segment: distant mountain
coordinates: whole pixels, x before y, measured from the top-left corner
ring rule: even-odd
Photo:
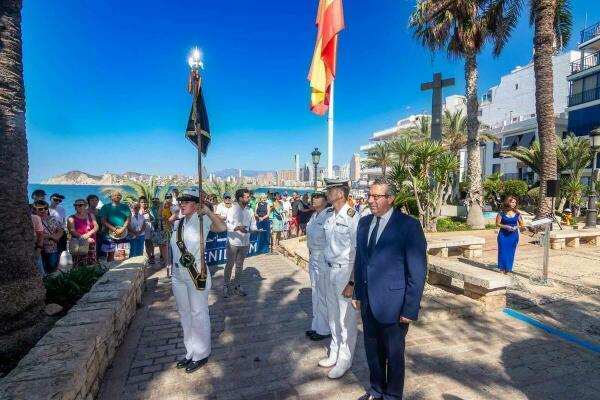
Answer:
[[[231,176],[237,177],[240,170],[231,168],[229,169],[225,169],[213,172],[214,175],[221,178],[225,178]],[[275,171],[264,171],[252,170],[242,169],[242,176],[249,177],[255,177],[259,175]]]
[[[142,174],[134,172],[127,172],[124,174],[106,173],[100,176],[98,175],[93,175],[82,171],[74,170],[75,171],[70,171],[63,174],[52,177],[43,182],[46,184],[64,184],[87,185],[110,185],[117,184],[126,179],[136,178],[138,179],[148,177],[149,175]]]

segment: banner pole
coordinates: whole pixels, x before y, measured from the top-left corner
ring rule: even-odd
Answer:
[[[198,172],[198,180],[199,198],[200,200],[198,213],[199,217],[199,249],[201,268],[200,274],[202,275],[202,270],[208,275],[207,267],[205,261],[205,246],[203,233],[204,217],[201,211],[203,209],[205,202],[203,196],[203,187],[202,180],[203,182],[202,169],[202,140],[201,138],[202,134],[200,126],[195,120],[195,130],[197,142]],[[200,86],[199,72],[198,75],[194,74],[194,105],[196,105],[197,98],[199,94]]]
[[[328,110],[328,149],[327,172],[327,178],[333,178],[333,146],[334,124],[334,81],[332,81],[330,88],[330,100]],[[317,175],[317,171],[315,169],[315,176]]]

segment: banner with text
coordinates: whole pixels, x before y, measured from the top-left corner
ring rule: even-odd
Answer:
[[[210,266],[222,264],[226,263],[227,232],[219,233],[210,232],[207,238],[205,253],[206,260],[206,264]],[[249,257],[270,252],[270,238],[269,231],[262,231],[255,234],[251,234],[250,239],[250,244],[247,255]]]

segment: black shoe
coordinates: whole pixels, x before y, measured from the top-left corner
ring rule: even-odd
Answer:
[[[366,395],[361,396],[358,400],[382,400],[382,397],[375,397],[373,396],[368,393],[364,394]]]
[[[318,341],[326,339],[331,337],[331,334],[327,335],[321,335],[317,333],[315,333],[308,338],[313,341]]]
[[[176,364],[176,368],[181,369],[186,367],[193,361],[190,359],[184,358]]]
[[[305,335],[309,337],[317,333],[316,331],[312,330],[307,330],[305,333]]]
[[[208,362],[208,358],[206,358],[201,360],[195,361],[191,361],[185,370],[186,373],[190,373],[193,372],[201,367]]]

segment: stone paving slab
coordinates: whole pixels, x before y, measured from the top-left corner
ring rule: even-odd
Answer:
[[[208,364],[191,375],[174,368],[175,361],[184,354],[181,331],[169,282],[162,271],[149,281],[144,300],[145,307],[139,310],[125,341],[103,383],[99,399],[357,399],[368,385],[368,368],[360,335],[352,371],[339,381],[327,380],[327,370],[316,366],[318,360],[325,355],[327,343],[312,343],[303,336],[310,323],[310,282],[305,271],[279,255],[265,255],[248,259],[242,282],[249,293],[247,298],[221,298],[222,270],[217,271],[213,280],[213,289],[209,295],[213,341],[213,351]],[[464,399],[597,399],[600,388],[600,356],[500,313],[463,319],[429,320],[411,327],[407,339],[406,399]],[[438,303],[426,298],[424,306]]]

